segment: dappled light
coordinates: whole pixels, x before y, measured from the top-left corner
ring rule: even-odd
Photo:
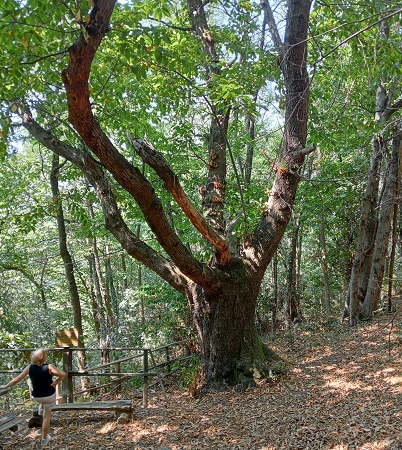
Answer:
[[[168,400],[167,404],[157,385],[152,392],[148,409],[142,409],[138,395],[134,403],[134,416],[129,424],[119,425],[110,413],[90,412],[83,414],[73,414],[63,411],[54,413],[54,444],[60,449],[143,449],[198,450],[202,449],[303,450],[327,449],[336,450],[397,450],[402,448],[401,426],[402,414],[400,409],[402,392],[402,359],[397,345],[399,328],[389,335],[389,318],[386,314],[355,330],[335,324],[331,330],[310,331],[309,337],[302,340],[292,339],[288,333],[278,336],[275,346],[276,351],[285,356],[292,347],[292,361],[288,374],[242,392],[232,391],[209,393],[195,400],[172,379],[168,387]],[[1,435],[3,449],[17,450],[32,449],[39,440],[38,430],[26,430]],[[291,330],[295,337],[304,331],[301,325]],[[29,412],[22,412],[22,417],[29,418]],[[325,342],[325,346],[320,347],[316,341]]]

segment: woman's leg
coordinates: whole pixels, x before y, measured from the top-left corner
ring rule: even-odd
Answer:
[[[56,398],[56,394],[54,392],[54,394],[48,397],[34,397],[34,400],[41,405],[43,409],[42,414],[43,419],[42,426],[42,438],[44,439],[48,436],[49,428],[50,430],[51,416],[52,408],[55,403]]]
[[[50,428],[51,416],[52,408],[50,407],[51,408],[47,407],[49,408],[44,408],[43,413],[42,433],[42,437],[44,440],[47,436]]]

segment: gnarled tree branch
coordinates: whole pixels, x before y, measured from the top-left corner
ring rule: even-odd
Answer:
[[[90,15],[90,19],[86,26],[86,34],[81,36],[69,50],[70,60],[67,68],[63,73],[63,80],[66,91],[69,114],[69,119],[86,144],[117,181],[135,200],[142,211],[147,222],[159,243],[182,273],[208,290],[219,289],[220,285],[219,275],[206,265],[195,259],[188,248],[183,244],[170,224],[164,211],[160,200],[157,196],[151,184],[136,167],[132,166],[127,160],[115,147],[99,125],[92,112],[90,100],[88,81],[92,62],[102,39],[108,30],[110,18],[113,11],[115,0],[97,0]]]
[[[89,182],[94,188],[100,201],[104,215],[107,229],[112,233],[129,255],[145,265],[180,292],[184,292],[184,287],[186,283],[186,279],[172,263],[139,239],[136,236],[128,227],[121,215],[111,186],[108,179],[101,166],[91,155],[59,140],[52,134],[39,125],[32,117],[31,113],[26,109],[20,115],[22,119],[22,124],[32,137],[33,137],[45,147],[79,167]]]
[[[172,195],[177,203],[196,229],[203,235],[206,240],[216,248],[217,252],[217,259],[220,265],[226,265],[230,258],[229,242],[225,239],[210,226],[207,221],[197,210],[188,198],[181,185],[177,176],[171,168],[165,158],[158,152],[154,148],[145,138],[133,139],[129,132],[127,136],[134,149],[144,162],[154,169],[157,174],[165,183],[165,187]]]

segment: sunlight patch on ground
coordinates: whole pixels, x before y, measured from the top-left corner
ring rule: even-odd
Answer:
[[[325,386],[331,388],[342,391],[358,390],[362,390],[361,384],[362,383],[346,381],[342,379],[332,380],[332,379],[326,383]]]
[[[360,450],[388,450],[390,449],[390,445],[394,441],[387,440],[383,440],[385,441],[378,442],[378,441],[370,443],[363,444],[357,448]],[[331,450],[350,450],[350,449],[349,445],[343,444],[338,444],[340,445],[331,446]]]
[[[385,380],[388,384],[393,385],[398,385],[400,388],[402,384],[402,377],[400,376],[396,376],[396,375],[394,376],[386,377]]]
[[[391,388],[394,393],[398,394],[402,393],[402,376],[399,368],[395,367],[387,367],[377,372],[374,376],[375,379]]]
[[[157,427],[156,431],[159,433],[167,432],[168,431],[172,431],[170,426],[168,424],[164,424],[161,426]]]
[[[99,430],[100,435],[101,434],[108,434],[114,431],[115,429],[115,424],[110,422],[106,424]]]

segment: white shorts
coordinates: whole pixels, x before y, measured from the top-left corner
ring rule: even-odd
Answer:
[[[53,394],[53,395],[45,397],[33,397],[34,401],[38,403],[38,404],[42,404],[45,410],[50,409],[56,404],[56,393]]]

